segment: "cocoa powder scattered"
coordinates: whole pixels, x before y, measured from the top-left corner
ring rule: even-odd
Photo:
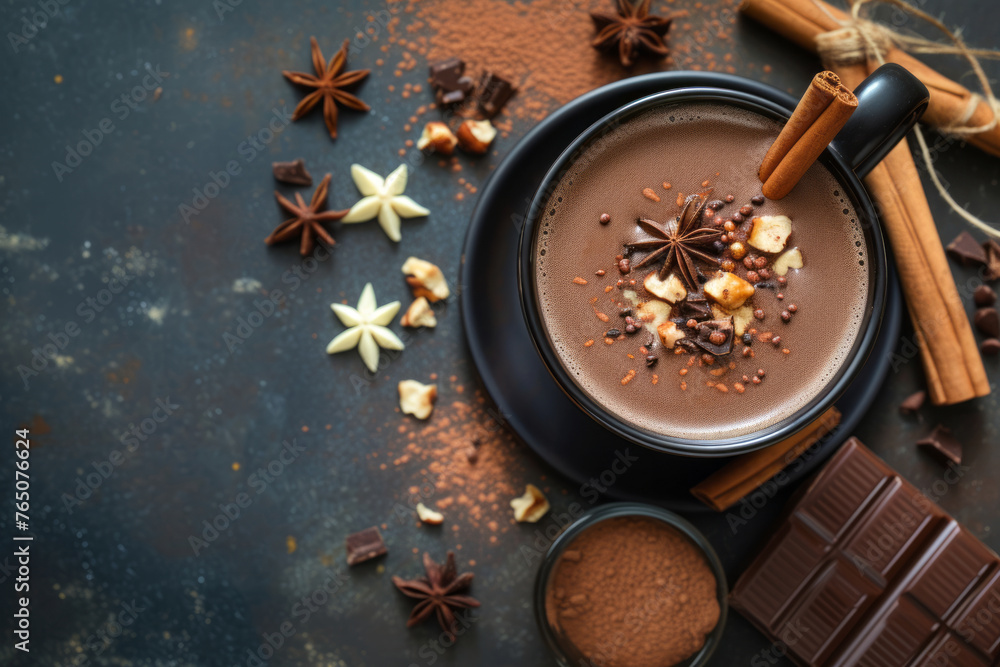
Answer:
[[[546,591],[546,614],[553,631],[581,654],[571,657],[575,665],[577,656],[598,667],[667,667],[687,659],[704,645],[706,636],[719,621],[720,609],[716,595],[716,580],[703,555],[688,538],[664,522],[648,517],[619,517],[604,520],[585,530],[569,544],[553,571]]]
[[[459,540],[463,530],[474,530],[487,538],[477,537],[473,542],[494,545],[512,526],[508,502],[523,491],[525,481],[523,465],[514,440],[500,415],[477,391],[473,396],[437,406],[431,419],[423,424],[408,420],[395,426],[398,435],[389,439],[389,452],[374,457],[382,470],[403,472],[399,500],[412,508],[420,501],[446,514],[448,530]],[[465,394],[465,389],[453,375],[447,393]]]

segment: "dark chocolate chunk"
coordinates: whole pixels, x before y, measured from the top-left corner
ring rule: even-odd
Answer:
[[[974,318],[975,325],[982,333],[991,338],[996,338],[1000,337],[1000,315],[996,309],[992,307],[981,308],[976,311]]]
[[[723,320],[710,320],[699,323],[694,341],[699,347],[712,354],[718,356],[729,354],[732,350],[734,334],[733,318],[721,319]]]
[[[916,443],[918,447],[928,449],[942,456],[960,466],[962,459],[962,444],[952,435],[951,430],[941,425],[937,425],[934,429],[931,434]]]
[[[997,294],[990,286],[983,284],[978,287],[974,292],[973,297],[974,302],[977,307],[986,307],[991,306],[996,302]]]
[[[741,576],[730,596],[730,604],[782,647],[795,665],[816,665],[993,665],[1000,657],[1000,625],[992,615],[975,616],[988,602],[1000,599],[1000,557],[852,437],[805,488],[758,557]]]
[[[981,244],[975,240],[969,232],[963,231],[950,243],[948,244],[946,250],[957,260],[964,265],[987,264],[987,259],[986,252]]]
[[[387,548],[377,527],[373,526],[347,536],[346,540],[347,562],[349,566],[364,562],[386,554]]]
[[[986,268],[984,275],[984,279],[992,281],[1000,278],[1000,243],[993,239],[991,239],[983,243],[983,247],[987,257]]]
[[[466,64],[455,56],[429,64],[429,79],[431,87],[435,90],[436,99],[441,104],[448,105],[462,103],[475,87],[472,79],[464,75]]]
[[[707,300],[703,295],[697,294],[688,294],[685,300],[681,302],[680,307],[681,314],[687,318],[691,318],[698,320],[711,318],[713,315],[711,307]]]
[[[514,93],[515,89],[509,81],[490,71],[485,71],[482,76],[477,93],[478,104],[483,113],[492,118],[498,113]]]
[[[982,355],[994,356],[1000,353],[1000,339],[996,338],[989,338],[982,341],[980,345],[980,351]]]
[[[274,178],[279,181],[287,184],[307,186],[311,185],[313,181],[311,176],[304,165],[304,160],[300,158],[290,162],[272,162],[272,169]]]
[[[922,390],[912,394],[902,401],[899,407],[901,412],[908,414],[916,413],[923,405],[926,399],[926,392]]]

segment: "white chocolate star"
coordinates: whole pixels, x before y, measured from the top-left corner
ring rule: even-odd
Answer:
[[[397,242],[401,239],[401,217],[427,216],[430,211],[403,194],[407,183],[407,168],[405,164],[401,165],[384,179],[380,176],[358,164],[352,164],[351,169],[352,177],[358,189],[364,197],[355,204],[341,221],[343,223],[354,223],[368,221],[377,216],[380,225],[390,239]]]
[[[400,302],[397,301],[378,307],[373,287],[369,282],[363,289],[356,309],[342,304],[331,304],[332,310],[348,329],[336,336],[328,345],[326,350],[329,355],[357,347],[366,367],[373,373],[377,371],[379,358],[379,347],[395,350],[404,350],[404,344],[392,331],[387,328],[400,308]]]

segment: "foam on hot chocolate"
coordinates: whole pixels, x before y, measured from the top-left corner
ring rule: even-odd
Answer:
[[[750,325],[782,337],[779,347],[755,340],[752,346],[755,358],[742,357],[740,343],[714,367],[694,367],[684,376],[679,375],[691,354],[674,355],[660,346],[656,365],[648,369],[637,349],[651,337],[644,331],[607,346],[603,332],[624,326],[616,304],[624,301],[622,289],[604,290],[623,277],[615,267],[614,256],[622,251],[622,244],[649,238],[635,223],[639,216],[666,223],[679,214],[676,197],[702,191],[706,179],[714,189],[709,199],[736,198],[719,213],[727,216],[761,192],[756,168],[781,128],[779,123],[746,110],[721,104],[697,103],[654,109],[630,120],[594,141],[570,167],[551,195],[539,227],[535,251],[537,287],[543,321],[562,364],[584,392],[627,423],[658,433],[693,439],[731,438],[756,432],[789,417],[817,397],[843,366],[858,336],[868,303],[870,265],[861,225],[844,188],[828,169],[817,162],[788,197],[756,206],[753,215],[787,215],[793,222],[787,247],[800,247],[805,265],[788,273],[788,284],[777,289],[757,289],[753,304],[765,311],[765,318]],[[722,381],[731,389],[745,375],[752,377],[759,367],[767,372],[760,384],[747,384],[745,393],[724,393],[707,384]],[[778,315],[792,303],[798,308],[787,324]],[[623,276],[639,281],[659,264]],[[737,366],[720,377],[707,373],[732,362]],[[649,187],[662,199],[656,203],[642,194]],[[601,213],[611,214],[611,224],[599,224]],[[610,322],[602,323],[594,310],[609,315]],[[576,276],[588,280],[587,286],[573,283]],[[646,253],[636,253],[634,264]]]

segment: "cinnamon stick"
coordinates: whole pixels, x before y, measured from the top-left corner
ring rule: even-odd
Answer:
[[[866,177],[866,186],[879,207],[882,221],[895,257],[906,303],[915,331],[915,339],[925,371],[930,398],[935,405],[949,405],[989,394],[991,389],[973,332],[953,278],[912,154],[906,141],[902,141]],[[845,83],[857,85],[876,67],[874,63],[839,66],[838,71]]]
[[[767,153],[759,169],[759,178],[763,184],[762,193],[771,200],[781,199],[789,193],[845,124],[857,107],[858,102],[853,93],[842,85],[838,76],[834,72],[826,71],[816,75],[792,115]]]
[[[691,493],[708,506],[717,511],[724,511],[773,477],[829,433],[840,423],[841,414],[835,405],[804,429],[793,436],[771,446],[738,457],[691,489]]]
[[[889,47],[884,55],[885,61],[900,64],[916,76],[927,87],[930,94],[929,105],[922,118],[922,122],[946,130],[957,126],[969,128],[987,125],[993,120],[994,114],[988,103],[974,95],[969,89],[943,75],[897,47]],[[821,0],[742,0],[740,11],[774,30],[807,50],[818,52],[816,41],[818,35],[842,28],[841,21],[849,21],[851,16]],[[1000,156],[1000,123],[990,129],[974,134],[963,134],[962,139],[994,155]]]

